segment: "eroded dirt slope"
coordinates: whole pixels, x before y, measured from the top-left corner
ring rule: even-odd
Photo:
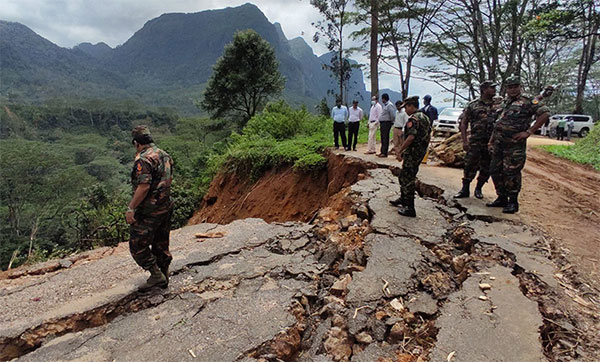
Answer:
[[[284,167],[269,171],[254,183],[247,175],[234,172],[219,173],[212,182],[199,210],[189,221],[189,225],[207,222],[226,224],[234,220],[251,217],[260,217],[268,222],[281,221],[310,221],[322,207],[340,201],[335,196],[344,188],[349,186],[356,182],[360,174],[364,174],[367,169],[376,165],[343,157],[329,152],[327,156],[328,161],[327,168],[319,172],[302,172],[290,167]]]

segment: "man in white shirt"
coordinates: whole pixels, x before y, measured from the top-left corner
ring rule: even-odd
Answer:
[[[378,97],[373,95],[371,103],[372,105],[370,110],[368,127],[369,125],[368,145],[368,149],[366,154],[376,154],[376,134],[379,124],[379,119],[381,115],[382,111],[382,106],[378,102]]]
[[[567,141],[570,141],[572,132],[573,132],[574,126],[575,125],[573,117],[571,117],[567,120],[566,124],[567,130]]]
[[[338,135],[341,136],[342,145],[347,151],[348,149],[346,141],[346,136],[345,123],[348,118],[348,110],[346,106],[342,105],[341,99],[336,99],[336,106],[333,107],[331,113],[334,123],[333,122],[334,140],[335,148],[339,150]]]
[[[403,141],[403,129],[407,120],[409,118],[402,106],[403,101],[397,101],[395,104],[397,111],[395,116],[395,120],[393,126],[393,146],[391,152],[395,154],[399,149]]]
[[[360,121],[363,117],[363,111],[358,105],[358,101],[353,99],[353,104],[349,111],[348,141],[348,151],[351,147],[355,152],[356,150],[357,140],[358,136]]]

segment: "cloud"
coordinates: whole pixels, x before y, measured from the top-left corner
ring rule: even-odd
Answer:
[[[123,43],[128,39],[148,21],[165,13],[181,12],[188,13],[223,8],[223,2],[215,0],[131,0],[127,1],[115,0],[94,1],[90,0],[4,0],[0,12],[0,19],[19,22],[26,25],[38,34],[63,47],[72,47],[82,42],[104,42],[113,47]],[[303,35],[310,44],[313,30],[310,24],[319,17],[318,11],[312,7],[308,1],[292,0],[263,0],[254,2],[265,14],[270,21],[280,23],[286,35],[290,38]],[[248,2],[247,0],[227,1],[227,6],[238,6]]]
[[[165,13],[192,13],[212,9],[219,9],[225,7],[223,0],[110,0],[4,0],[0,10],[0,19],[22,23],[37,33],[60,46],[69,48],[83,42],[99,43],[104,42],[113,47],[124,43],[148,21]],[[288,39],[302,36],[318,56],[328,51],[322,43],[315,44],[311,39],[316,29],[310,24],[321,19],[319,12],[311,5],[309,0],[254,0],[253,3],[258,6],[270,21],[280,23],[285,34]],[[440,100],[446,97],[440,87],[430,82],[416,80],[412,80],[410,93],[421,95],[428,93]],[[380,84],[381,88],[399,89],[398,76],[380,75]],[[249,0],[228,0],[225,5],[231,7],[245,4]],[[368,64],[368,59],[363,54],[354,54],[353,58],[361,63]],[[351,26],[347,30],[347,34],[355,29]],[[369,79],[365,78],[368,87]],[[347,41],[348,46],[354,45]]]

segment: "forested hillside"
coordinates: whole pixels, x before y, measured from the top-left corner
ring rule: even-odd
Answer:
[[[138,124],[149,124],[157,142],[173,156],[177,175],[172,189],[177,205],[174,221],[176,227],[183,225],[192,214],[205,186],[210,182],[210,176],[202,178],[210,150],[220,147],[231,131],[226,123],[198,118],[181,118],[173,112],[165,109],[150,110],[131,102],[116,103],[95,101],[66,105],[62,103],[40,105],[4,104],[0,110],[1,127],[0,188],[0,267],[5,270],[11,261],[13,267],[28,259],[32,262],[49,257],[105,245],[113,245],[128,238],[128,228],[124,221],[124,209],[130,196],[129,174],[135,152],[130,142],[130,129]]]

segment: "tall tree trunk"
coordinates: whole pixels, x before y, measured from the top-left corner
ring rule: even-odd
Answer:
[[[597,20],[594,15],[594,6],[590,3],[588,10],[589,10],[588,17],[589,27],[584,27],[584,32],[587,32],[589,35],[583,38],[583,47],[578,69],[577,84],[577,92],[575,102],[574,114],[583,114],[583,102],[585,94],[585,90],[589,71],[592,65],[596,61],[595,57],[596,45],[598,37],[597,33],[600,28],[600,20]]]
[[[371,0],[371,22],[370,45],[370,64],[371,86],[371,96],[378,96],[378,29],[378,12],[379,14],[378,0]]]

